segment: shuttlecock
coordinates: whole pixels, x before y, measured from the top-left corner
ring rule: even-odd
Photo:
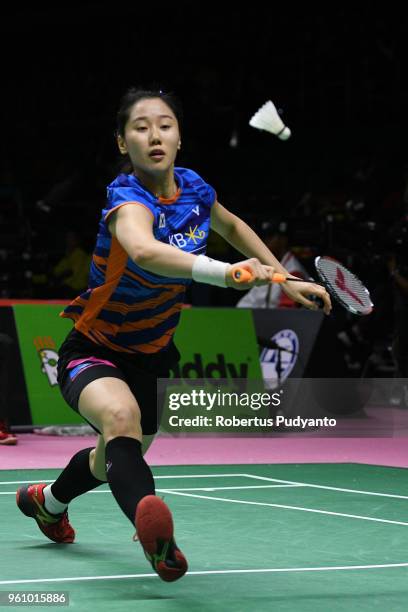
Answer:
[[[258,129],[267,131],[275,135],[282,140],[287,140],[291,135],[291,131],[283,122],[274,104],[269,100],[253,115],[249,122],[249,125]]]

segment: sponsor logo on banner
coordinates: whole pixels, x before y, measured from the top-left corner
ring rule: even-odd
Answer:
[[[58,385],[57,376],[57,365],[59,356],[55,349],[56,349],[55,343],[51,337],[39,337],[34,338],[34,344],[41,363],[41,370],[46,376],[50,386]]]
[[[297,335],[292,329],[283,329],[273,335],[270,339],[283,349],[279,351],[277,348],[264,348],[261,353],[260,360],[263,377],[267,387],[274,390],[279,384],[284,382],[288,378],[296,364],[299,352],[299,340]],[[280,376],[278,376],[279,352],[280,354]]]
[[[197,307],[193,309],[182,309],[181,323],[175,334],[175,343],[181,355],[180,361],[172,366],[172,378],[190,387],[199,379],[203,384],[241,387],[249,381],[261,381],[262,377],[259,359],[259,352],[254,331],[252,313],[244,309],[225,309],[217,308],[209,309]]]
[[[217,353],[214,361],[207,360],[201,353],[194,353],[192,361],[188,361],[176,364],[172,369],[173,374],[175,379],[193,380],[200,379],[210,381],[215,381],[228,378],[237,379],[246,379],[248,375],[248,365],[245,361],[241,362],[228,362],[222,353]]]

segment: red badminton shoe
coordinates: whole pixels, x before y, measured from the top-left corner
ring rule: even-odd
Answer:
[[[174,532],[172,515],[168,507],[162,499],[154,495],[149,495],[142,498],[137,506],[135,520],[135,524],[137,532],[137,536],[144,550],[145,556],[161,579],[168,582],[174,581],[182,577],[186,572],[188,568],[187,562],[184,556],[175,543],[173,532]]]
[[[17,443],[17,437],[13,434],[10,431],[5,421],[1,420],[0,421],[0,445],[16,445]]]
[[[67,510],[60,514],[51,514],[45,509],[43,489],[48,485],[43,484],[35,484],[21,487],[17,490],[16,497],[16,501],[19,508],[26,516],[34,518],[42,532],[51,540],[57,543],[70,543],[74,542],[75,536],[75,532],[69,522]]]

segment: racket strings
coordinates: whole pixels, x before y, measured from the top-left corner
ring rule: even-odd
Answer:
[[[354,312],[361,314],[369,314],[373,308],[369,292],[357,277],[341,264],[337,261],[325,258],[320,258],[316,263],[316,268],[319,274],[326,284],[331,292],[336,297],[346,306]]]

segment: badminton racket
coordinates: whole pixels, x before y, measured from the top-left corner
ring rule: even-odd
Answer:
[[[368,290],[357,276],[335,259],[325,256],[317,256],[314,261],[315,268],[321,282],[309,281],[298,278],[289,278],[279,272],[273,275],[272,282],[277,283],[282,283],[288,280],[296,282],[311,282],[323,286],[330,294],[339,303],[350,312],[357,315],[367,315],[371,313],[374,307]],[[238,266],[233,272],[233,277],[236,282],[251,282],[253,275],[247,270]]]

